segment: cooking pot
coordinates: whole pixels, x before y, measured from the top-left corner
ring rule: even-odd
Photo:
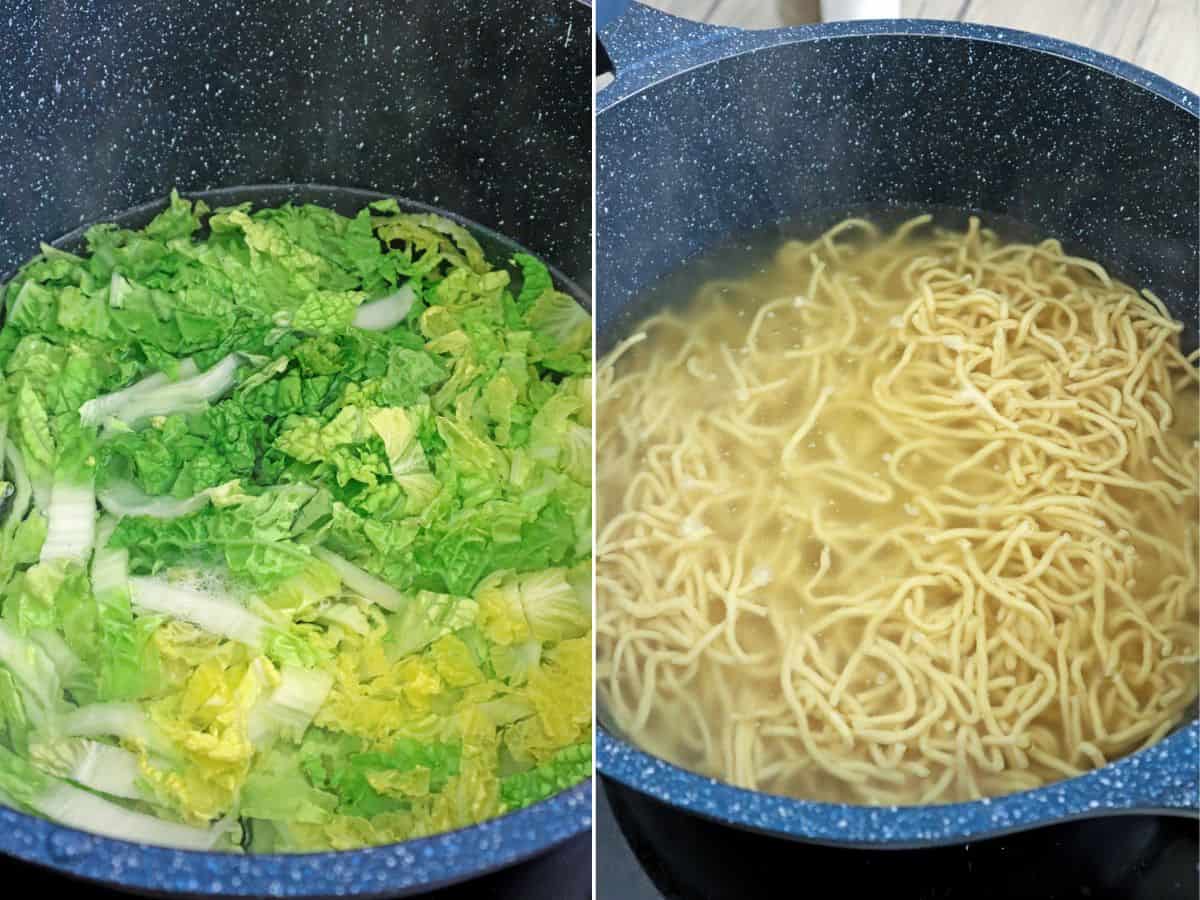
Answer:
[[[597,95],[597,353],[606,353],[671,292],[651,288],[684,262],[734,236],[789,220],[813,232],[855,210],[886,218],[921,209],[954,224],[972,212],[1036,235],[1060,237],[1068,251],[1098,259],[1120,278],[1155,290],[1185,327],[1188,350],[1196,343],[1198,263],[1198,96],[1125,62],[1062,41],[1000,28],[935,21],[896,20],[831,24],[754,32],[692,24],[636,5],[598,34],[612,58],[617,79]],[[643,858],[672,873],[666,880],[687,897],[756,897],[775,874],[783,885],[817,874],[842,891],[886,891],[908,897],[896,879],[915,876],[934,897],[960,863],[963,848],[993,841],[1010,850],[980,859],[976,896],[1079,896],[1090,887],[1076,880],[1068,893],[1055,894],[1052,878],[1067,872],[1071,845],[1104,854],[1095,817],[1142,813],[1147,824],[1200,815],[1200,723],[1193,716],[1158,744],[1084,775],[1000,798],[937,806],[873,807],[820,803],[745,790],[679,768],[640,750],[609,726],[602,708],[596,759],[618,819]],[[1076,830],[1053,838],[1040,871],[1026,872],[1029,893],[1011,893],[1016,834],[1049,826]],[[1184,893],[1151,896],[1195,896],[1195,822],[1186,823]],[[1148,837],[1116,840],[1122,852]]]
[[[502,261],[522,247],[551,263],[559,286],[589,306],[582,284],[590,284],[590,8],[568,0],[530,0],[521,4],[456,0],[435,4],[357,2],[245,4],[231,0],[203,3],[40,4],[12,16],[0,35],[6,65],[0,83],[6,101],[0,123],[0,272],[10,272],[45,240],[76,248],[85,223],[114,220],[133,228],[147,223],[172,187],[212,204],[315,202],[350,214],[383,195],[400,197],[402,207],[448,213],[472,229],[492,259]],[[0,852],[29,863],[122,888],[171,895],[298,896],[410,896],[521,863],[538,877],[515,874],[487,882],[492,896],[586,896],[591,801],[590,780],[525,809],[464,829],[395,845],[335,853],[245,856],[172,850],[91,835],[0,807]],[[567,842],[565,868],[548,866],[545,853]]]

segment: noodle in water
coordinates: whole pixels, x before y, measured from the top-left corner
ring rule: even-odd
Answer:
[[[752,789],[819,800],[872,804],[942,803],[1005,794],[1081,773],[1161,739],[1181,718],[1198,691],[1198,355],[1180,352],[1179,325],[1155,296],[1118,283],[1094,262],[1065,255],[1059,243],[1008,244],[974,220],[964,233],[931,228],[925,215],[886,235],[864,220],[847,220],[812,242],[787,241],[765,271],[742,280],[707,283],[686,310],[655,314],[606,358],[598,374],[598,675],[602,701],[617,727],[638,745],[679,765]]]

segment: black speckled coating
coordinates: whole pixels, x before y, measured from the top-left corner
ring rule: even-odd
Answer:
[[[398,2],[245,3],[240,0],[83,3],[8,2],[0,15],[0,247],[0,272],[7,271],[36,251],[37,242],[167,193],[171,187],[192,191],[246,184],[310,182],[372,189],[449,209],[511,237],[586,285],[590,280],[591,10],[571,0]]]
[[[1195,343],[1200,225],[1199,98],[1133,66],[1053,39],[990,27],[908,20],[836,24],[757,33],[698,26],[637,6],[600,35],[614,60],[618,79],[597,97],[597,332],[600,353],[612,347],[647,310],[634,300],[656,279],[729,236],[786,220],[819,220],[834,210],[895,207],[970,210],[1020,223],[1100,262],[1135,285],[1155,290],[1189,329],[1184,343]],[[602,729],[597,739],[597,767],[607,776],[662,803],[726,824],[808,841],[885,847],[949,845],[1075,818],[1148,809],[1195,816],[1200,808],[1200,722],[1192,720],[1157,745],[1083,776],[1003,798],[943,806],[874,808],[816,803],[743,790],[671,766]],[[743,886],[763,860],[738,856],[728,882]],[[664,855],[695,853],[695,847],[662,847]]]
[[[507,255],[514,241],[546,259],[581,303],[590,280],[591,121],[590,8],[573,0],[402,2],[241,3],[237,0],[83,3],[8,3],[0,12],[0,273],[10,271],[45,242],[145,203],[129,222],[145,221],[172,187],[219,202],[311,200],[349,213],[378,196],[344,190],[355,187],[450,211],[496,233],[476,233],[492,255]],[[244,856],[171,850],[93,836],[0,807],[0,853],[74,875],[157,894],[264,896],[410,896],[514,864],[579,837],[592,824],[590,780],[533,806],[465,829],[385,847],[337,853]],[[570,873],[545,864],[566,896],[589,883],[574,852],[566,862]]]

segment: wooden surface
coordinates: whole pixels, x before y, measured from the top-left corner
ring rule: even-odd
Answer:
[[[902,0],[902,14],[906,17],[931,18],[992,24],[1045,34],[1087,46],[1137,64],[1194,91],[1200,91],[1200,0]],[[649,5],[693,20],[751,28],[768,28],[819,21],[818,0],[642,0]]]

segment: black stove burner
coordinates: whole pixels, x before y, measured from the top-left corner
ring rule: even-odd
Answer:
[[[894,900],[1194,900],[1200,897],[1200,828],[1193,818],[1141,815],[1116,816],[1065,823],[1015,835],[948,847],[912,850],[849,849],[787,841],[729,827],[687,814],[602,778],[597,819],[598,900],[751,900],[758,897],[810,896],[867,897]],[[606,872],[611,874],[614,890],[606,889]]]
[[[422,895],[404,894],[405,897],[420,896],[428,900],[588,900],[591,888],[591,833],[584,833],[547,854],[519,865],[453,886]],[[63,896],[80,900],[129,900],[130,894],[81,881],[44,868],[0,856],[0,896],[26,896],[27,892],[36,891],[36,896]]]

